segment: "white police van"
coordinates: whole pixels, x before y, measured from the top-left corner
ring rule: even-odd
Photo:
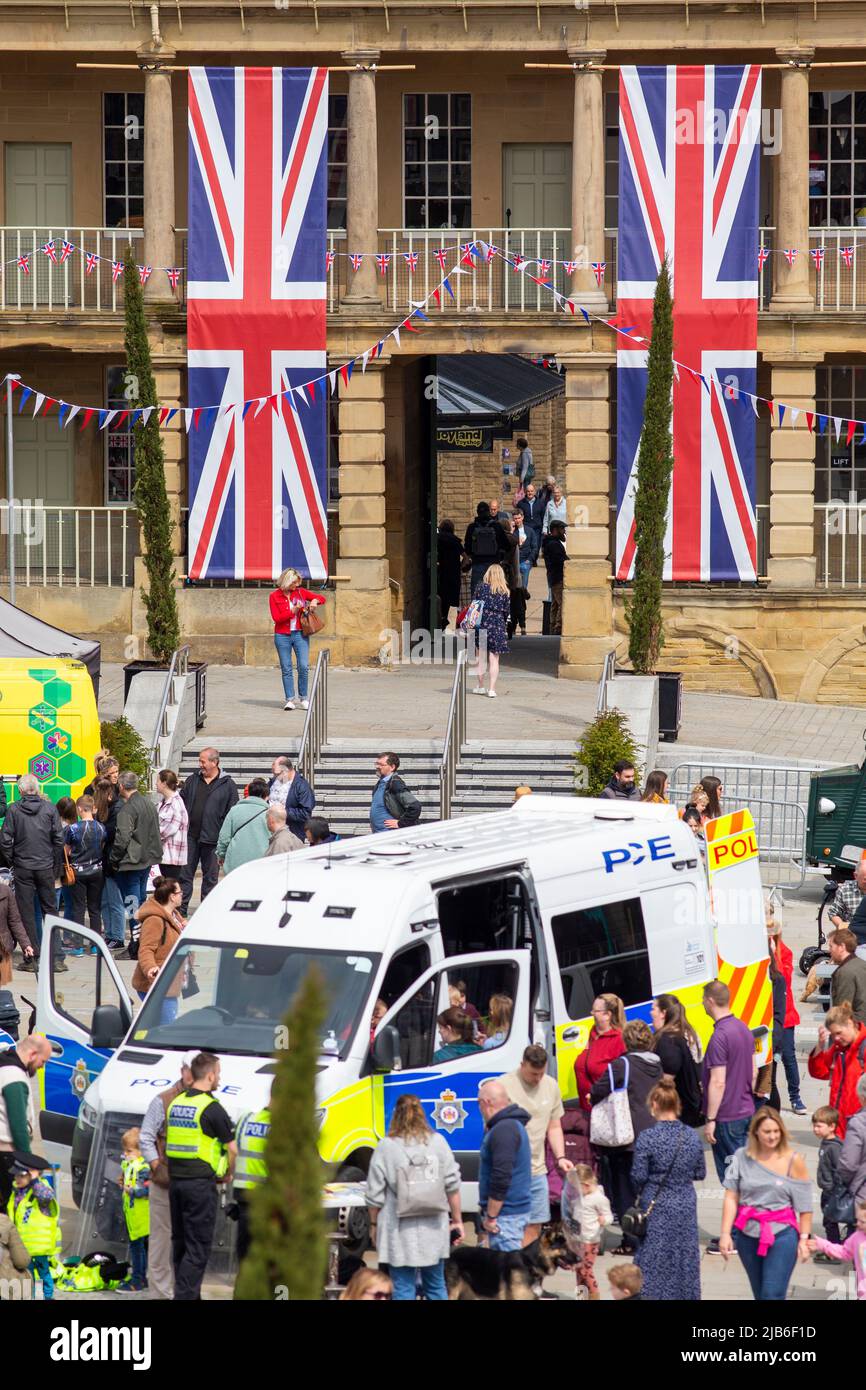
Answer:
[[[699,1033],[708,1036],[701,987],[715,976],[717,960],[706,875],[692,831],[665,805],[532,795],[507,812],[451,820],[384,835],[373,835],[247,864],[222,880],[194,915],[136,1017],[110,952],[87,928],[76,930],[96,946],[92,1016],[59,1000],[68,977],[39,972],[38,1026],[52,1041],[56,1055],[47,1067],[41,1118],[43,1138],[70,1149],[74,1192],[79,1200],[97,1126],[102,1152],[114,1162],[121,1132],[140,1120],[151,1098],[177,1080],[180,1056],[191,1049],[214,1051],[223,1063],[219,1098],[234,1118],[267,1102],[286,1009],[310,966],[317,965],[327,985],[328,1007],[321,1038],[318,1095],[321,1155],[346,1181],[362,1175],[401,1093],[418,1094],[434,1128],[443,1133],[462,1165],[466,1210],[472,1210],[483,1127],[476,1100],[479,1080],[515,1068],[530,1040],[545,1045],[564,1098],[575,1096],[574,1061],[590,1030],[592,998],[605,991],[622,997],[628,1018],[647,1018],[655,994],[677,993]],[[497,1047],[438,1061],[437,1015],[449,1005],[449,986],[459,980],[483,1019],[492,994],[506,994],[515,1002],[510,1031]],[[767,956],[761,911],[742,930],[746,960]],[[381,998],[387,1010],[371,1042],[371,1011]],[[49,917],[48,934],[69,926]]]

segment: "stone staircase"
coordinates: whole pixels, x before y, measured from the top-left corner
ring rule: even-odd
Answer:
[[[568,743],[517,741],[470,741],[465,745],[458,770],[453,809],[455,815],[474,814],[507,808],[512,804],[515,786],[525,784],[547,795],[572,795],[574,790],[572,764],[573,746]],[[362,834],[369,830],[368,811],[376,777],[374,762],[383,747],[363,739],[332,739],[325,746],[315,776],[316,813],[327,819],[333,831],[342,836]],[[401,760],[400,773],[422,804],[424,822],[439,819],[439,769],[442,751],[441,740],[402,740],[397,750]],[[282,742],[241,737],[221,743],[221,764],[242,790],[255,775],[269,775],[273,758],[284,754],[290,757],[297,752],[298,739]],[[185,777],[198,767],[198,750],[209,742],[199,737],[185,748],[179,775]]]

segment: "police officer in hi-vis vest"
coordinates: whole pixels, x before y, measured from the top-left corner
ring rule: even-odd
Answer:
[[[266,1107],[258,1112],[250,1112],[241,1119],[236,1132],[237,1156],[234,1175],[233,1191],[238,1207],[238,1230],[237,1253],[239,1262],[245,1258],[250,1245],[249,1210],[249,1195],[251,1189],[263,1183],[267,1175],[265,1153],[270,1127],[270,1109]]]
[[[165,1149],[168,1166],[173,1258],[175,1282],[174,1301],[194,1301],[200,1298],[201,1285],[211,1251],[218,1205],[217,1184],[229,1180],[236,1153],[233,1125],[228,1115],[212,1093],[220,1084],[220,1062],[215,1055],[203,1052],[193,1058],[191,1064],[192,1084],[171,1103],[167,1112]]]

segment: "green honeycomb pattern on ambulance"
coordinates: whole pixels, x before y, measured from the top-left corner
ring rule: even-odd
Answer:
[[[44,700],[58,709],[70,702],[72,698],[72,688],[68,682],[59,678],[54,678],[46,683],[44,687]]]
[[[82,778],[87,770],[87,765],[84,759],[78,754],[74,752],[68,752],[59,759],[57,770],[58,775],[72,784]]]
[[[28,771],[42,783],[55,776],[57,770],[55,760],[47,754],[42,753],[30,759],[28,766]]]
[[[56,722],[56,710],[51,706],[43,701],[29,709],[28,716],[28,722],[31,728],[42,734],[54,729]]]
[[[58,727],[45,734],[43,745],[44,751],[58,758],[72,751],[73,745],[72,735],[66,730]]]

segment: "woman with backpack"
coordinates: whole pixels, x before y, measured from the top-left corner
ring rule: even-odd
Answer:
[[[417,1095],[400,1095],[395,1105],[387,1138],[382,1139],[373,1154],[367,1177],[366,1199],[371,1223],[371,1242],[376,1249],[381,1263],[389,1264],[395,1301],[415,1301],[418,1276],[426,1300],[443,1301],[447,1300],[443,1265],[450,1252],[452,1233],[459,1244],[464,1234],[461,1212],[461,1175],[455,1156],[442,1135],[432,1131]]]
[[[131,983],[141,1000],[145,999],[159,973],[161,967],[173,948],[186,924],[181,914],[182,890],[178,879],[159,875],[155,880],[152,895],[141,906],[136,914],[140,927],[137,962]],[[179,970],[168,987],[161,1006],[160,1026],[173,1022],[177,1015],[179,998],[185,971]]]

